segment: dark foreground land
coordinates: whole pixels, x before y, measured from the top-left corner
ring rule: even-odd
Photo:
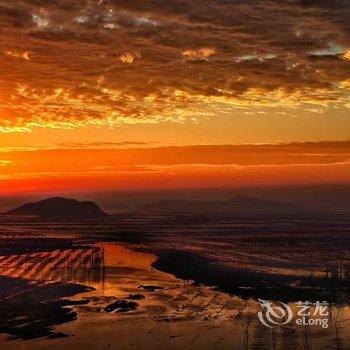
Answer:
[[[162,349],[165,343],[169,349],[211,349],[215,345],[219,349],[350,349],[349,305],[350,223],[346,218],[302,218],[298,217],[270,218],[233,218],[208,215],[191,216],[187,214],[161,215],[138,213],[86,222],[62,221],[41,221],[31,219],[13,220],[2,218],[0,229],[0,310],[2,317],[0,323],[1,349],[16,349],[20,341],[23,349],[82,349],[87,346],[92,349],[108,348],[129,349]],[[258,323],[259,298],[286,302],[326,300],[332,305],[333,315],[330,329],[296,327],[291,325],[273,331]],[[90,333],[95,336],[90,345],[86,339]]]

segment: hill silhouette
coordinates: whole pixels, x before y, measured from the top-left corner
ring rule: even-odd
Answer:
[[[5,213],[7,215],[14,215],[37,216],[43,219],[61,219],[65,220],[76,219],[97,219],[109,216],[95,203],[90,201],[79,201],[74,199],[70,199],[58,197],[53,197],[37,202],[25,204],[17,208],[11,210]]]
[[[166,212],[213,213],[230,214],[248,216],[262,215],[289,214],[298,213],[302,211],[302,207],[295,204],[281,201],[256,198],[241,196],[235,196],[237,197],[225,201],[215,200],[194,200],[178,199],[163,200],[153,203],[144,204],[139,206],[140,210],[159,212]]]

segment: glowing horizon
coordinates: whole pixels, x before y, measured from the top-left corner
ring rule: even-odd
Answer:
[[[321,142],[319,143],[295,143],[275,145],[208,145],[146,148],[110,149],[94,149],[88,148],[39,150],[3,151],[0,156],[1,177],[0,194],[46,191],[88,190],[92,191],[124,189],[132,190],[209,187],[230,187],[266,185],[302,184],[325,183],[347,183],[350,177],[349,142]]]

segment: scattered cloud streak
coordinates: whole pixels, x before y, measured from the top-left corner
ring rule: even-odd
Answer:
[[[76,148],[80,149],[89,148],[109,148],[130,147],[142,147],[149,146],[153,145],[154,147],[155,142],[146,142],[132,141],[112,142],[98,141],[96,142],[67,142],[61,143],[56,146],[70,149],[68,148]]]
[[[0,160],[0,167],[4,167],[10,165],[12,162],[8,160]]]
[[[8,51],[4,51],[4,54],[11,57],[25,59],[23,60],[28,60],[28,61],[30,60],[29,55],[29,53],[28,52],[24,52]]]
[[[201,48],[197,50],[185,50],[181,52],[182,55],[185,59],[190,60],[208,60],[210,56],[214,55],[216,52],[216,50],[211,48]]]

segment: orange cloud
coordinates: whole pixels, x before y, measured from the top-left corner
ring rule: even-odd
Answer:
[[[216,53],[216,50],[212,48],[200,48],[202,49],[194,50],[185,50],[181,52],[182,56],[190,60],[195,60],[208,59],[208,58]]]
[[[350,49],[346,50],[342,55],[342,57],[344,60],[348,60],[349,62],[350,58]]]
[[[30,52],[24,52],[8,51],[4,51],[4,54],[11,57],[17,58],[21,58],[25,60],[30,60],[29,53]]]
[[[53,128],[72,129],[92,126],[107,128],[125,124],[153,124],[172,122],[183,123],[187,121],[200,122],[208,117],[220,119],[221,114],[232,115],[239,110],[243,113],[260,108],[269,109],[269,114],[282,107],[285,117],[295,116],[296,112],[308,112],[312,118],[314,109],[320,106],[336,116],[347,112],[349,96],[348,78],[349,74],[347,16],[348,2],[306,1],[270,1],[262,7],[258,2],[206,2],[185,0],[175,6],[170,2],[155,3],[151,1],[123,1],[118,5],[111,2],[65,2],[29,1],[14,6],[13,1],[5,0],[0,4],[0,20],[2,27],[0,42],[1,62],[0,91],[0,132],[27,132],[37,128]],[[5,109],[11,113],[2,113]]]
[[[122,63],[131,64],[137,59],[141,57],[142,56],[138,53],[133,53],[126,51],[119,56],[119,59]]]

